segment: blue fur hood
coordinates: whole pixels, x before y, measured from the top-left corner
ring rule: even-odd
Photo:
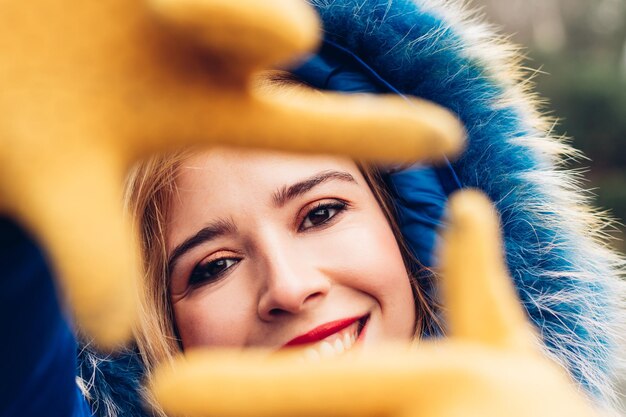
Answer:
[[[459,186],[479,188],[494,201],[501,217],[508,267],[526,311],[540,333],[549,354],[566,368],[574,378],[600,405],[612,409],[615,403],[615,392],[612,381],[617,365],[616,352],[621,321],[620,303],[624,302],[623,261],[606,247],[602,228],[607,222],[587,205],[587,197],[579,187],[579,177],[562,169],[562,161],[576,155],[574,151],[550,133],[552,122],[539,113],[537,101],[528,88],[515,48],[493,34],[492,30],[458,2],[436,0],[311,0],[322,19],[326,44],[349,54],[376,87],[376,91],[387,90],[420,97],[442,105],[458,115],[468,131],[468,146],[461,158],[436,172],[439,194],[428,201],[436,203],[433,218],[437,218],[448,193]],[[81,352],[80,383],[101,415],[143,415],[136,390],[142,374],[140,361],[134,353],[104,361],[84,348]],[[404,203],[404,195],[420,185],[420,181],[408,181],[394,196],[399,206],[400,222],[412,213]],[[430,263],[420,251],[418,233],[404,225],[403,233],[423,263]]]

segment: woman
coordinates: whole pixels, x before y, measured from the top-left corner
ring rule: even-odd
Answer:
[[[285,154],[277,152],[217,148],[209,151],[158,158],[140,166],[131,183],[131,201],[136,202],[134,210],[142,225],[144,248],[147,258],[149,296],[146,301],[146,311],[152,313],[140,321],[144,328],[159,329],[156,338],[147,329],[140,340],[143,351],[150,352],[149,362],[154,365],[181,349],[200,346],[263,347],[275,350],[294,345],[308,345],[311,358],[351,348],[357,338],[364,345],[387,339],[410,340],[416,333],[423,334],[429,307],[423,296],[423,289],[407,270],[412,261],[394,219],[378,173],[344,158]]]
[[[147,162],[134,173],[129,190],[132,211],[138,216],[148,271],[145,316],[137,338],[140,359],[135,353],[104,359],[86,349],[81,350],[80,384],[93,409],[102,415],[143,415],[138,382],[158,363],[180,350],[199,345],[262,346],[274,349],[304,342],[311,344],[310,358],[350,348],[354,337],[364,345],[386,339],[424,337],[439,333],[436,292],[427,268],[437,264],[431,255],[447,195],[461,187],[477,187],[489,195],[500,212],[508,267],[529,316],[537,327],[550,355],[562,364],[598,405],[611,409],[615,395],[610,381],[614,366],[615,337],[623,288],[619,280],[620,260],[599,241],[603,221],[588,209],[572,175],[556,170],[562,156],[572,155],[571,149],[549,136],[549,123],[537,113],[537,105],[526,90],[512,48],[492,36],[489,28],[470,19],[470,14],[450,2],[424,1],[313,1],[322,18],[326,35],[322,50],[291,72],[298,81],[319,89],[415,95],[438,103],[456,112],[468,130],[468,150],[451,166],[367,167],[343,159],[236,152],[218,149],[206,153],[172,156]],[[343,345],[322,346],[330,336],[349,338]],[[295,272],[303,272],[303,281],[293,279]],[[386,253],[385,259],[364,254]],[[379,282],[371,273],[388,277]],[[291,187],[313,179],[306,187]],[[331,172],[331,179],[318,179]]]

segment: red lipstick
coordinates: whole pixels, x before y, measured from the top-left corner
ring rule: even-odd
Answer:
[[[358,321],[364,317],[353,317],[334,321],[321,325],[302,335],[296,337],[284,345],[284,347],[288,347],[313,343],[321,340],[335,333],[340,331]]]

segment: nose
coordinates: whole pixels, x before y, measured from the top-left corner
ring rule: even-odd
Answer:
[[[328,293],[331,285],[330,281],[326,275],[312,264],[311,260],[301,254],[289,251],[284,253],[276,252],[264,262],[262,273],[265,277],[264,282],[265,284],[259,297],[258,310],[259,317],[265,321],[271,321],[287,315],[298,314],[320,302]]]

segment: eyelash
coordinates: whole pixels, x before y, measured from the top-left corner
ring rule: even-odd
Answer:
[[[222,257],[202,264],[198,264],[191,272],[188,282],[189,287],[197,287],[209,283],[215,282],[222,278],[234,267],[240,262],[242,258],[234,257]],[[335,219],[335,217],[348,208],[348,203],[340,200],[336,200],[332,202],[320,202],[313,208],[308,211],[300,223],[298,229],[299,232],[305,232],[309,230],[328,226],[331,221]],[[304,225],[308,219],[310,223],[310,216],[316,212],[322,211],[320,210],[334,211],[329,217],[317,224],[312,224],[306,227]],[[219,263],[225,264],[225,267],[216,272],[211,273],[210,268],[217,267]],[[205,277],[206,273],[211,274],[209,277]]]
[[[313,209],[308,210],[306,214],[300,223],[298,229],[299,232],[303,232],[312,229],[328,226],[331,221],[335,219],[336,216],[340,214],[348,208],[348,204],[344,201],[338,200],[330,202],[321,202],[317,204]],[[304,227],[306,221],[309,220],[310,222],[310,216],[316,212],[320,211],[322,210],[329,210],[327,211],[335,210],[335,212],[326,219],[318,224],[311,224],[311,226]]]
[[[189,278],[188,285],[191,287],[199,286],[205,283],[215,282],[224,276],[230,269],[238,264],[241,258],[231,257],[223,257],[201,264],[199,264],[193,269]],[[204,277],[205,274],[210,273],[210,268],[216,266],[222,262],[226,262],[226,267],[220,270],[209,277]],[[234,262],[232,264],[228,265],[230,261]]]

